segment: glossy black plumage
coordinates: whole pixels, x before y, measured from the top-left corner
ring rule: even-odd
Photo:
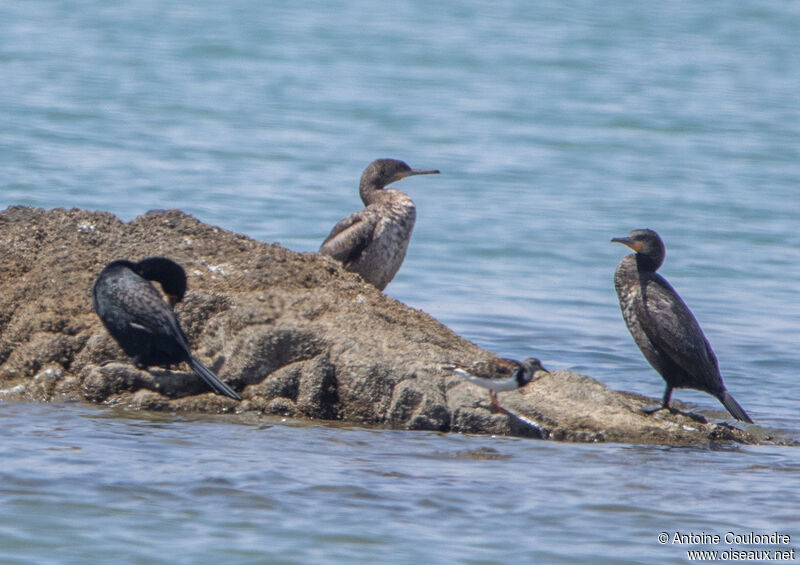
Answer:
[[[149,280],[160,283],[171,305],[181,300],[186,292],[186,276],[182,267],[170,259],[159,257],[151,257],[136,263],[126,260],[117,260],[110,263],[101,271],[93,287],[93,306],[106,328],[137,367],[164,366],[185,362],[217,393],[239,400],[240,396],[191,354],[187,340],[173,311]]]
[[[337,259],[349,271],[359,273],[365,280],[382,291],[393,278],[402,264],[415,222],[416,212],[413,201],[402,191],[384,188],[390,184],[408,176],[427,174],[438,174],[439,170],[414,170],[402,161],[394,159],[379,159],[372,162],[362,174],[359,187],[360,195],[365,207],[338,222],[320,247],[319,252]]]
[[[616,269],[614,281],[624,319],[631,334],[646,359],[665,380],[666,386],[661,406],[668,409],[673,388],[690,388],[706,392],[718,398],[734,418],[749,423],[753,422],[744,410],[727,391],[721,376],[716,357],[692,312],[668,282],[656,272],[663,262],[665,255],[665,247],[657,232],[650,230],[634,230],[626,237],[611,239],[628,246],[637,252],[623,258]]]

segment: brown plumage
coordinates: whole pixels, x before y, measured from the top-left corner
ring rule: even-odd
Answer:
[[[385,288],[398,271],[404,259],[417,214],[413,202],[404,192],[394,189],[384,189],[388,185],[410,175],[439,174],[439,170],[414,170],[402,161],[391,159],[378,159],[370,164],[362,174],[359,189],[360,195],[365,207],[338,222],[320,247],[319,252],[337,259],[349,271],[359,273],[365,280],[381,290]]]

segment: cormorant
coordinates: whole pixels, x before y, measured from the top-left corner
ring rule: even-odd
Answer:
[[[388,185],[410,175],[439,174],[438,170],[413,170],[403,161],[392,159],[379,159],[372,162],[364,171],[361,177],[359,191],[365,207],[338,222],[320,247],[319,252],[341,261],[346,270],[357,273],[380,290],[384,289],[393,278],[403,262],[415,221],[416,213],[413,201],[401,190],[384,188]]]
[[[480,367],[481,363],[476,363],[470,368],[465,365],[456,363],[442,366],[442,369],[449,370],[465,378],[469,381],[490,391],[491,404],[494,409],[506,412],[499,405],[496,394],[497,392],[514,390],[525,386],[535,378],[537,372],[548,372],[537,358],[527,358],[521,363],[515,360],[506,358],[500,358],[489,363],[489,371]],[[472,375],[478,372],[493,372],[493,376],[487,377]]]
[[[171,307],[183,299],[187,286],[185,273],[182,267],[173,261],[163,257],[151,257],[135,263],[127,260],[115,260],[104,267],[93,286],[93,306],[106,328],[138,368],[143,369],[153,365],[164,366],[185,362],[217,393],[240,401],[241,397],[190,353],[188,341]],[[168,298],[169,305],[163,300],[161,295],[149,281],[158,281]]]
[[[615,270],[614,282],[624,320],[637,345],[649,363],[667,381],[661,407],[644,411],[650,412],[663,408],[668,408],[673,388],[690,388],[706,392],[717,397],[734,418],[752,424],[751,418],[727,391],[722,379],[716,357],[692,312],[668,282],[656,272],[665,259],[665,247],[659,235],[653,229],[632,230],[627,237],[614,238],[610,241],[625,244],[636,252],[623,258]]]

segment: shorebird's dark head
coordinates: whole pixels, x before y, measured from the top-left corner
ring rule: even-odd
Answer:
[[[521,363],[525,368],[532,373],[539,371],[550,372],[543,367],[541,361],[537,358],[527,358]]]
[[[653,271],[657,270],[663,262],[665,257],[665,246],[661,238],[655,231],[648,229],[638,229],[630,232],[627,237],[612,238],[612,242],[622,243],[635,251],[638,263],[642,266]]]
[[[187,278],[184,270],[179,264],[172,260],[164,257],[150,257],[140,261],[135,264],[135,271],[145,279],[155,281],[159,283],[167,297],[168,301],[171,307],[183,300],[187,287]]]
[[[366,189],[379,190],[390,184],[409,176],[428,174],[439,174],[439,170],[421,170],[413,169],[406,163],[400,160],[384,158],[373,161],[364,171],[361,178],[360,186],[362,190]]]
[[[541,371],[542,372],[549,373],[549,371],[543,367],[540,360],[536,358],[527,358],[521,363],[524,368],[524,372],[528,377],[529,381],[536,379],[536,373]]]

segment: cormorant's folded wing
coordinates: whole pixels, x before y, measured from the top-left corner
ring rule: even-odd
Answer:
[[[339,260],[346,267],[356,261],[373,240],[375,230],[379,222],[379,216],[368,209],[363,209],[339,221],[321,246],[319,252]]]
[[[694,377],[704,379],[710,391],[716,390],[721,383],[717,359],[699,324],[689,308],[667,281],[660,276],[656,276],[643,285],[643,312],[639,313],[643,329],[652,342],[664,350],[672,360]]]

